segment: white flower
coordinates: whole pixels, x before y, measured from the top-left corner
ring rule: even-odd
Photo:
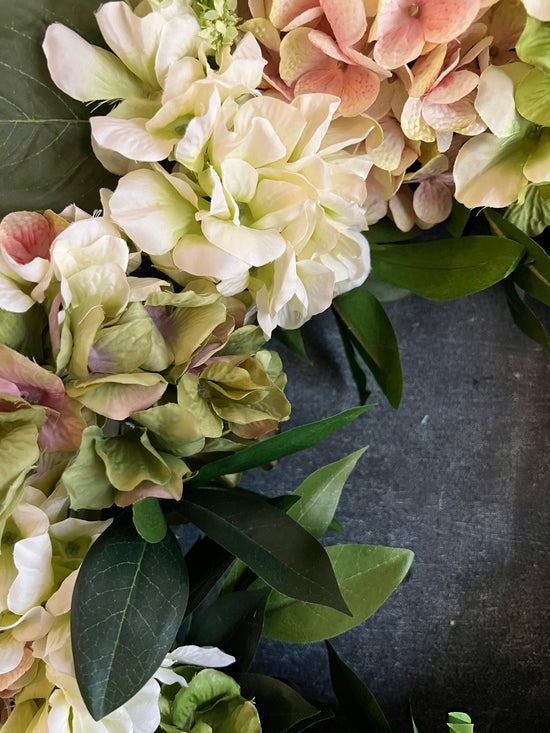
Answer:
[[[376,124],[367,118],[333,120],[339,101],[328,94],[299,95],[291,104],[269,97],[256,97],[238,105],[231,98],[216,107],[201,130],[199,149],[208,151],[188,167],[181,166],[170,176],[160,168],[136,170],[123,177],[110,201],[111,216],[141,250],[150,254],[161,270],[168,252],[174,265],[184,272],[218,281],[218,290],[225,295],[234,295],[248,287],[255,297],[259,322],[267,337],[277,325],[294,329],[329,306],[334,296],[363,282],[369,271],[368,243],[360,233],[367,225],[362,205],[366,196],[365,178],[373,161],[354,150]]]

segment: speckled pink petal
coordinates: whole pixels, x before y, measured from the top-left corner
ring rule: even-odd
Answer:
[[[474,122],[477,117],[477,113],[471,99],[463,98],[451,104],[434,104],[425,100],[422,106],[422,111],[423,117],[427,124],[435,130],[439,132],[459,132]]]
[[[303,12],[319,5],[319,0],[273,0],[271,9],[268,16],[270,20],[276,28],[281,29],[285,27],[295,18]]]
[[[0,248],[12,259],[19,264],[27,264],[37,257],[49,260],[51,243],[55,235],[52,233],[49,221],[39,213],[27,211],[17,211],[9,214],[2,219],[0,226]]]
[[[445,43],[455,38],[467,29],[474,20],[479,10],[481,0],[416,0],[419,10],[418,17],[423,25],[425,40],[437,43]]]
[[[333,68],[307,72],[298,79],[295,86],[295,94],[303,94],[319,92],[330,94],[340,97],[342,92],[343,84],[343,79],[342,70],[335,65]]]
[[[342,49],[353,45],[359,41],[365,33],[367,28],[365,10],[362,0],[324,0],[320,0],[320,4],[331,27],[337,42]]]
[[[321,7],[314,7],[303,12],[296,16],[288,25],[281,29],[283,32],[287,32],[295,28],[303,26],[314,27],[317,25],[318,20],[324,15]]]
[[[336,42],[327,34],[321,31],[313,30],[309,32],[308,37],[311,44],[326,55],[336,60],[347,64],[350,63],[350,58],[344,54]]]
[[[443,183],[437,180],[427,180],[420,183],[414,192],[413,197],[413,205],[416,216],[423,222],[432,225],[442,222],[450,215],[452,208],[452,194],[450,189]]]
[[[416,18],[409,18],[408,22],[382,36],[379,36],[374,47],[374,60],[385,68],[394,69],[416,59],[421,53],[424,46],[424,31],[421,22]]]
[[[368,110],[371,104],[375,101],[380,88],[380,81],[376,75],[367,69],[355,66],[348,66],[342,70],[343,78],[343,88],[341,94],[341,102],[338,112],[345,117],[352,117]]]
[[[429,102],[437,104],[450,104],[456,102],[464,97],[474,90],[478,86],[479,80],[479,76],[472,71],[464,70],[460,70],[447,76],[430,92],[425,96]]]

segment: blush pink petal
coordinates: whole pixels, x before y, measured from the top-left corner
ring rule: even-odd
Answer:
[[[374,46],[374,60],[385,68],[394,69],[416,59],[421,53],[424,46],[424,32],[422,24],[417,17],[413,17],[406,23],[379,37]]]
[[[303,12],[319,6],[319,0],[273,0],[271,9],[269,14],[269,18],[273,25],[280,30],[287,26],[291,21]]]
[[[331,27],[337,42],[343,49],[356,43],[362,38],[367,29],[365,8],[362,0],[324,0],[320,0],[320,4]]]
[[[380,88],[380,82],[377,76],[369,70],[362,67],[354,66],[349,66],[342,70],[343,80],[343,86],[341,94],[341,103],[338,110],[341,115],[345,117],[352,117],[366,111],[376,99]]]
[[[314,7],[303,12],[298,15],[280,31],[287,32],[301,26],[308,26],[312,27],[316,25],[316,21],[322,17],[323,13],[321,7]]]
[[[340,97],[342,92],[343,84],[343,78],[342,71],[338,67],[307,72],[298,79],[295,85],[295,94],[303,94],[319,92],[330,94]]]
[[[455,102],[464,97],[475,89],[479,82],[479,76],[471,71],[465,70],[461,70],[447,76],[430,92],[424,97],[430,102],[436,104],[449,104]]]
[[[178,499],[182,497],[175,497],[166,489],[162,485],[156,484],[150,481],[143,481],[133,490],[126,492],[120,492],[115,502],[117,506],[124,508],[130,506],[139,500],[148,497],[153,497],[161,499]]]
[[[48,260],[50,255],[50,246],[55,236],[48,220],[43,216],[35,212],[20,211],[11,213],[4,217],[0,225],[0,248],[12,259],[18,264],[27,264],[37,257]]]
[[[316,48],[321,51],[327,56],[336,60],[341,61],[347,64],[350,63],[350,58],[344,54],[337,43],[327,34],[321,31],[316,30],[312,30],[308,36],[310,43]]]
[[[480,0],[416,0],[419,10],[418,16],[422,23],[426,40],[435,43],[444,43],[455,38],[467,29],[474,20],[480,8]]]

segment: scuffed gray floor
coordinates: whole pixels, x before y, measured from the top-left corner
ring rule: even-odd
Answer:
[[[550,730],[550,602],[548,438],[550,389],[548,355],[513,326],[502,292],[495,288],[453,303],[434,303],[412,296],[388,308],[400,345],[405,381],[404,401],[397,412],[390,408],[372,380],[372,401],[379,406],[314,449],[287,459],[269,474],[254,472],[246,483],[278,495],[294,489],[311,471],[368,443],[370,447],[346,485],[337,516],[345,528],[345,541],[408,547],[417,554],[410,576],[375,616],[333,642],[339,653],[369,685],[385,711],[395,733],[410,731],[405,714],[410,697],[420,733],[446,731],[446,712],[453,709],[471,713],[479,733],[515,733]],[[305,343],[315,365],[307,366],[279,346],[289,376],[288,395],[293,405],[292,426],[323,418],[358,403],[331,313],[322,315],[304,328]],[[323,644],[300,646],[263,641],[254,669],[296,681],[308,697],[330,700],[326,658]],[[549,326],[548,309],[531,300],[530,304]],[[335,719],[322,730],[340,733],[344,725]],[[340,537],[332,533],[327,541],[338,544]]]

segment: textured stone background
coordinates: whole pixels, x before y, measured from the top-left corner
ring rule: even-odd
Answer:
[[[388,308],[399,340],[405,380],[404,398],[398,412],[391,409],[373,382],[371,401],[380,405],[314,449],[285,460],[279,470],[254,474],[251,482],[276,495],[293,489],[313,470],[366,444],[371,446],[348,481],[337,515],[345,529],[346,541],[408,547],[417,553],[410,576],[375,616],[333,642],[336,648],[376,695],[396,733],[411,731],[405,715],[410,697],[420,733],[444,731],[447,710],[469,711],[479,732],[513,733],[550,730],[550,596],[548,503],[549,361],[546,353],[513,326],[502,292],[495,288],[453,303],[434,303],[412,296]],[[290,379],[287,392],[293,405],[292,426],[323,418],[358,403],[331,313],[321,315],[305,328],[304,339],[315,366],[307,366],[280,347]],[[255,669],[296,681],[308,697],[330,700],[326,658],[323,644],[299,646],[262,641]],[[336,719],[323,729],[335,733],[350,729]],[[531,307],[549,324],[548,309],[530,300]],[[328,543],[338,543],[341,537],[331,534]]]

